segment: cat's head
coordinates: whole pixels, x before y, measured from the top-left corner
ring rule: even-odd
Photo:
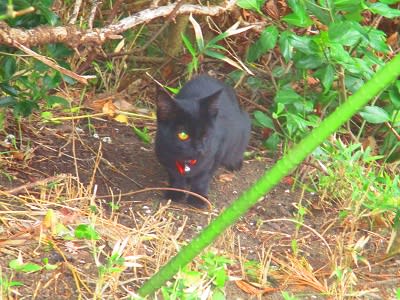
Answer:
[[[164,149],[175,154],[177,159],[196,159],[205,153],[210,134],[213,130],[219,107],[218,102],[219,95],[222,90],[219,90],[205,97],[197,98],[178,98],[174,99],[164,92],[159,93],[157,104],[157,120],[158,124],[157,135],[162,141]]]

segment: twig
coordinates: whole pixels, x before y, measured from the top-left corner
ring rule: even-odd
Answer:
[[[198,194],[187,190],[174,188],[166,187],[154,187],[150,188],[146,188],[139,190],[126,193],[119,194],[118,196],[122,197],[123,196],[129,196],[141,193],[144,193],[152,191],[165,191],[165,190],[182,192],[196,197],[204,202],[208,205],[208,209],[211,210],[212,206],[209,200],[203,196],[202,196]],[[95,198],[99,199],[103,199],[112,197],[112,195],[104,195],[102,196],[98,196]]]
[[[16,41],[14,41],[14,46],[26,53],[32,56],[43,63],[56,70],[80,82],[84,84],[88,84],[87,79],[90,78],[95,78],[95,76],[82,76],[60,66],[52,61],[46,57],[39,54],[28,48]]]
[[[44,185],[50,182],[63,179],[67,177],[67,175],[65,174],[61,174],[59,175],[53,176],[45,179],[36,181],[31,183],[25,184],[23,185],[10,190],[5,191],[4,194],[9,194],[13,195],[28,189],[38,186]]]
[[[169,16],[174,10],[177,4],[171,4],[153,9],[146,9],[126,18],[125,18],[114,24],[109,25],[103,28],[96,28],[89,30],[83,30],[74,26],[60,26],[56,27],[42,26],[39,28],[28,29],[12,28],[6,23],[0,20],[0,45],[6,45],[14,47],[19,43],[29,47],[52,43],[64,43],[75,50],[82,45],[101,45],[106,41],[110,39],[119,39],[123,38],[120,34],[138,25],[149,22],[157,18]],[[215,16],[221,14],[234,7],[236,0],[229,0],[225,6],[215,6],[207,7],[199,5],[183,4],[176,13],[176,15],[185,14],[190,14]]]
[[[88,28],[91,29],[93,28],[93,24],[97,9],[98,5],[101,4],[101,1],[96,0],[92,0],[92,6],[89,17],[88,22]]]
[[[75,3],[71,18],[69,22],[69,24],[75,24],[75,23],[77,19],[82,2],[82,0],[75,0]]]

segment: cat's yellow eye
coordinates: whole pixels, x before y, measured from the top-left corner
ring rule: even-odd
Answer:
[[[189,136],[186,132],[182,131],[177,134],[178,138],[182,141],[185,141],[189,139]]]

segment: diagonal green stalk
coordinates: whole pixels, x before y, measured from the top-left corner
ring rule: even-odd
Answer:
[[[209,245],[227,228],[231,225],[250,208],[285,176],[298,165],[310,154],[325,140],[367,103],[371,99],[384,89],[394,80],[400,75],[400,53],[394,58],[375,73],[375,75],[344,103],[340,106],[304,139],[294,147],[253,185],[247,190],[212,222],[197,236],[174,257],[144,284],[138,291],[139,295],[145,296],[155,292],[159,288],[182,268],[197,256],[203,249]]]

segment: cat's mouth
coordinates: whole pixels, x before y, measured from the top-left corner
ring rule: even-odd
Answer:
[[[197,163],[197,160],[193,159],[194,160],[177,160],[175,163],[176,167],[178,171],[181,175],[184,175],[190,172],[192,167]]]

